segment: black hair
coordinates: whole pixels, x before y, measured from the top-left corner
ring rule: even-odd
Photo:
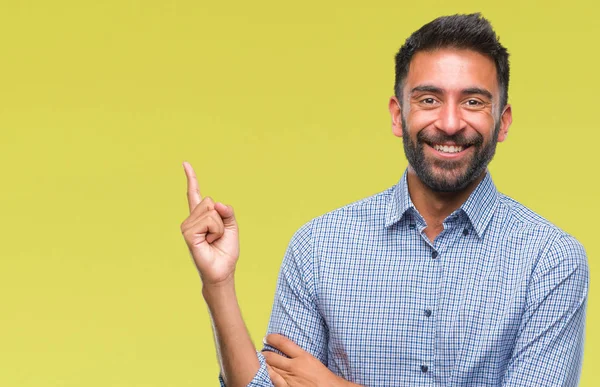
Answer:
[[[426,24],[409,36],[395,57],[395,80],[394,89],[396,97],[402,104],[402,88],[408,73],[410,62],[414,54],[420,51],[426,51],[444,48],[469,49],[490,57],[495,63],[500,94],[500,109],[504,108],[508,100],[509,68],[508,52],[505,47],[501,45],[489,21],[479,13],[472,14],[460,14],[440,17]]]

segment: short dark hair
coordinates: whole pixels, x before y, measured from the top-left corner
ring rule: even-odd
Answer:
[[[396,96],[402,104],[402,89],[408,73],[410,62],[415,53],[443,48],[469,49],[490,57],[495,63],[500,94],[501,109],[506,106],[508,99],[509,69],[508,51],[500,43],[489,21],[479,13],[472,14],[459,14],[440,17],[426,24],[409,36],[395,57],[395,81],[394,90]]]

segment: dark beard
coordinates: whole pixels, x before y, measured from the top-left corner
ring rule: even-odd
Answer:
[[[421,181],[433,191],[442,192],[456,192],[464,189],[483,174],[495,153],[501,121],[498,120],[491,140],[487,145],[483,144],[483,138],[480,133],[470,138],[465,137],[462,132],[451,136],[440,134],[428,137],[423,130],[417,134],[417,143],[413,144],[409,136],[409,131],[403,116],[402,118],[402,128],[406,132],[402,135],[405,154],[409,163]],[[444,161],[436,160],[432,162],[425,159],[424,147],[426,143],[443,143],[452,142],[458,145],[468,145],[475,148],[475,152],[464,173],[459,174],[455,173],[451,178],[439,177],[433,172],[432,163],[438,168],[449,172],[457,170],[462,165],[462,161]]]

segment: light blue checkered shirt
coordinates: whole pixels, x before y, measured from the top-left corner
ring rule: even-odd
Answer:
[[[426,224],[409,197],[405,172],[399,183],[383,192],[333,211],[314,219],[299,229],[292,238],[281,267],[268,333],[281,333],[311,353],[336,374],[352,382],[368,386],[575,386],[578,382],[583,356],[585,313],[589,276],[585,250],[575,239],[519,203],[499,193],[488,174],[464,204],[444,221],[444,230],[431,244],[424,232]],[[258,352],[261,367],[250,386],[272,386],[265,367],[264,357]]]

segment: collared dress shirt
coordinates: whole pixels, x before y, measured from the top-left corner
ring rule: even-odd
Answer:
[[[289,338],[317,358],[336,374],[349,381],[366,386],[577,386],[581,369],[584,341],[585,313],[589,276],[585,251],[578,241],[532,211],[496,190],[489,172],[462,206],[445,219],[443,231],[431,242],[425,234],[426,223],[409,198],[406,171],[399,183],[383,192],[325,214],[307,223],[294,234],[281,266],[268,333],[279,333]],[[263,355],[257,352],[261,367],[249,386],[271,386]]]

